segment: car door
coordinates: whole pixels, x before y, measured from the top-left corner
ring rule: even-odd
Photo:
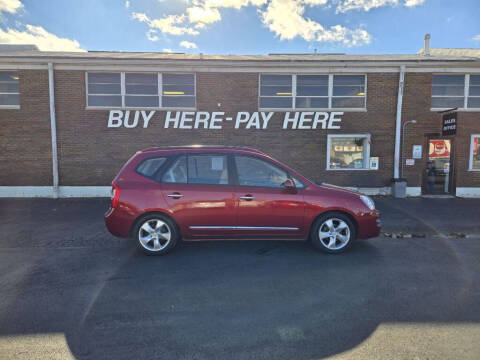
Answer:
[[[297,179],[293,179],[297,186],[296,191],[287,190],[283,185],[290,176],[287,171],[268,160],[253,156],[241,155],[234,155],[234,171],[236,175],[236,183],[235,196],[237,200],[237,223],[236,236],[240,238],[248,238],[301,239],[305,238],[304,221],[304,214],[305,208],[303,192],[304,185]]]
[[[211,239],[232,237],[236,220],[234,192],[235,188],[230,183],[227,155],[222,154],[190,154],[180,156],[173,161],[171,165],[164,173],[162,177],[162,192],[165,200],[168,204],[174,218],[180,226],[182,236],[187,239]]]

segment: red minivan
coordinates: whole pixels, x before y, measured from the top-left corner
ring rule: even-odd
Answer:
[[[186,241],[232,239],[310,240],[314,246],[326,252],[335,253],[341,252],[350,247],[356,238],[378,237],[380,230],[380,216],[372,200],[368,197],[352,191],[331,185],[317,185],[285,165],[255,149],[243,147],[213,146],[181,146],[183,147],[149,148],[138,152],[126,163],[112,182],[112,197],[111,206],[105,216],[107,229],[115,236],[134,238],[139,248],[147,254],[157,255],[164,254],[171,250],[181,238]]]

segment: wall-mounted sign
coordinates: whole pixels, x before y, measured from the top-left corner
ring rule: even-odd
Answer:
[[[422,145],[413,145],[412,154],[413,159],[421,159],[422,157]]]
[[[370,157],[370,169],[373,170],[378,170],[379,166],[379,158],[377,157]]]
[[[413,166],[415,164],[415,160],[413,159],[406,159],[406,163],[404,163],[408,166]]]
[[[456,135],[457,123],[457,113],[448,113],[443,115],[442,124],[442,136],[452,135]]]
[[[429,143],[429,159],[440,158],[449,158],[450,156],[450,146],[451,148],[450,140],[444,139],[446,140],[440,139],[438,140],[430,140]]]
[[[267,129],[272,118],[275,112],[253,112],[251,113],[246,111],[238,112],[233,116],[226,116],[226,112],[188,111],[169,111],[165,112],[163,117],[159,118],[154,118],[156,111],[135,110],[110,110],[109,114],[107,127],[112,128],[117,128],[121,127],[130,128],[134,128],[139,127],[148,128],[152,122],[161,122],[162,128],[187,129],[222,129],[223,124],[231,121],[234,125],[234,129]],[[297,129],[301,130],[322,129],[340,129],[341,117],[345,112],[310,112],[285,112],[282,124],[282,129]]]

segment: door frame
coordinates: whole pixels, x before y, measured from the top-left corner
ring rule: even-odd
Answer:
[[[456,172],[455,149],[455,136],[443,136],[437,132],[432,134],[425,134],[425,149],[426,157],[422,169],[423,174],[422,177],[421,191],[422,195],[433,195],[428,193],[427,188],[427,176],[425,171],[427,163],[429,159],[429,146],[430,140],[450,140],[451,147],[450,150],[450,160],[449,179],[448,192],[444,194],[455,195],[456,191]]]

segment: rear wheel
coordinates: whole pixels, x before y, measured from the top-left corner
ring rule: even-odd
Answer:
[[[339,253],[344,251],[350,247],[356,238],[356,229],[350,218],[345,214],[337,212],[333,212],[320,216],[313,225],[311,235],[312,244],[317,248],[325,252],[332,253]]]
[[[175,247],[179,237],[179,232],[175,223],[168,217],[158,214],[151,214],[141,219],[135,227],[133,233],[137,243],[137,247],[143,252],[149,255],[161,255],[166,253]]]

